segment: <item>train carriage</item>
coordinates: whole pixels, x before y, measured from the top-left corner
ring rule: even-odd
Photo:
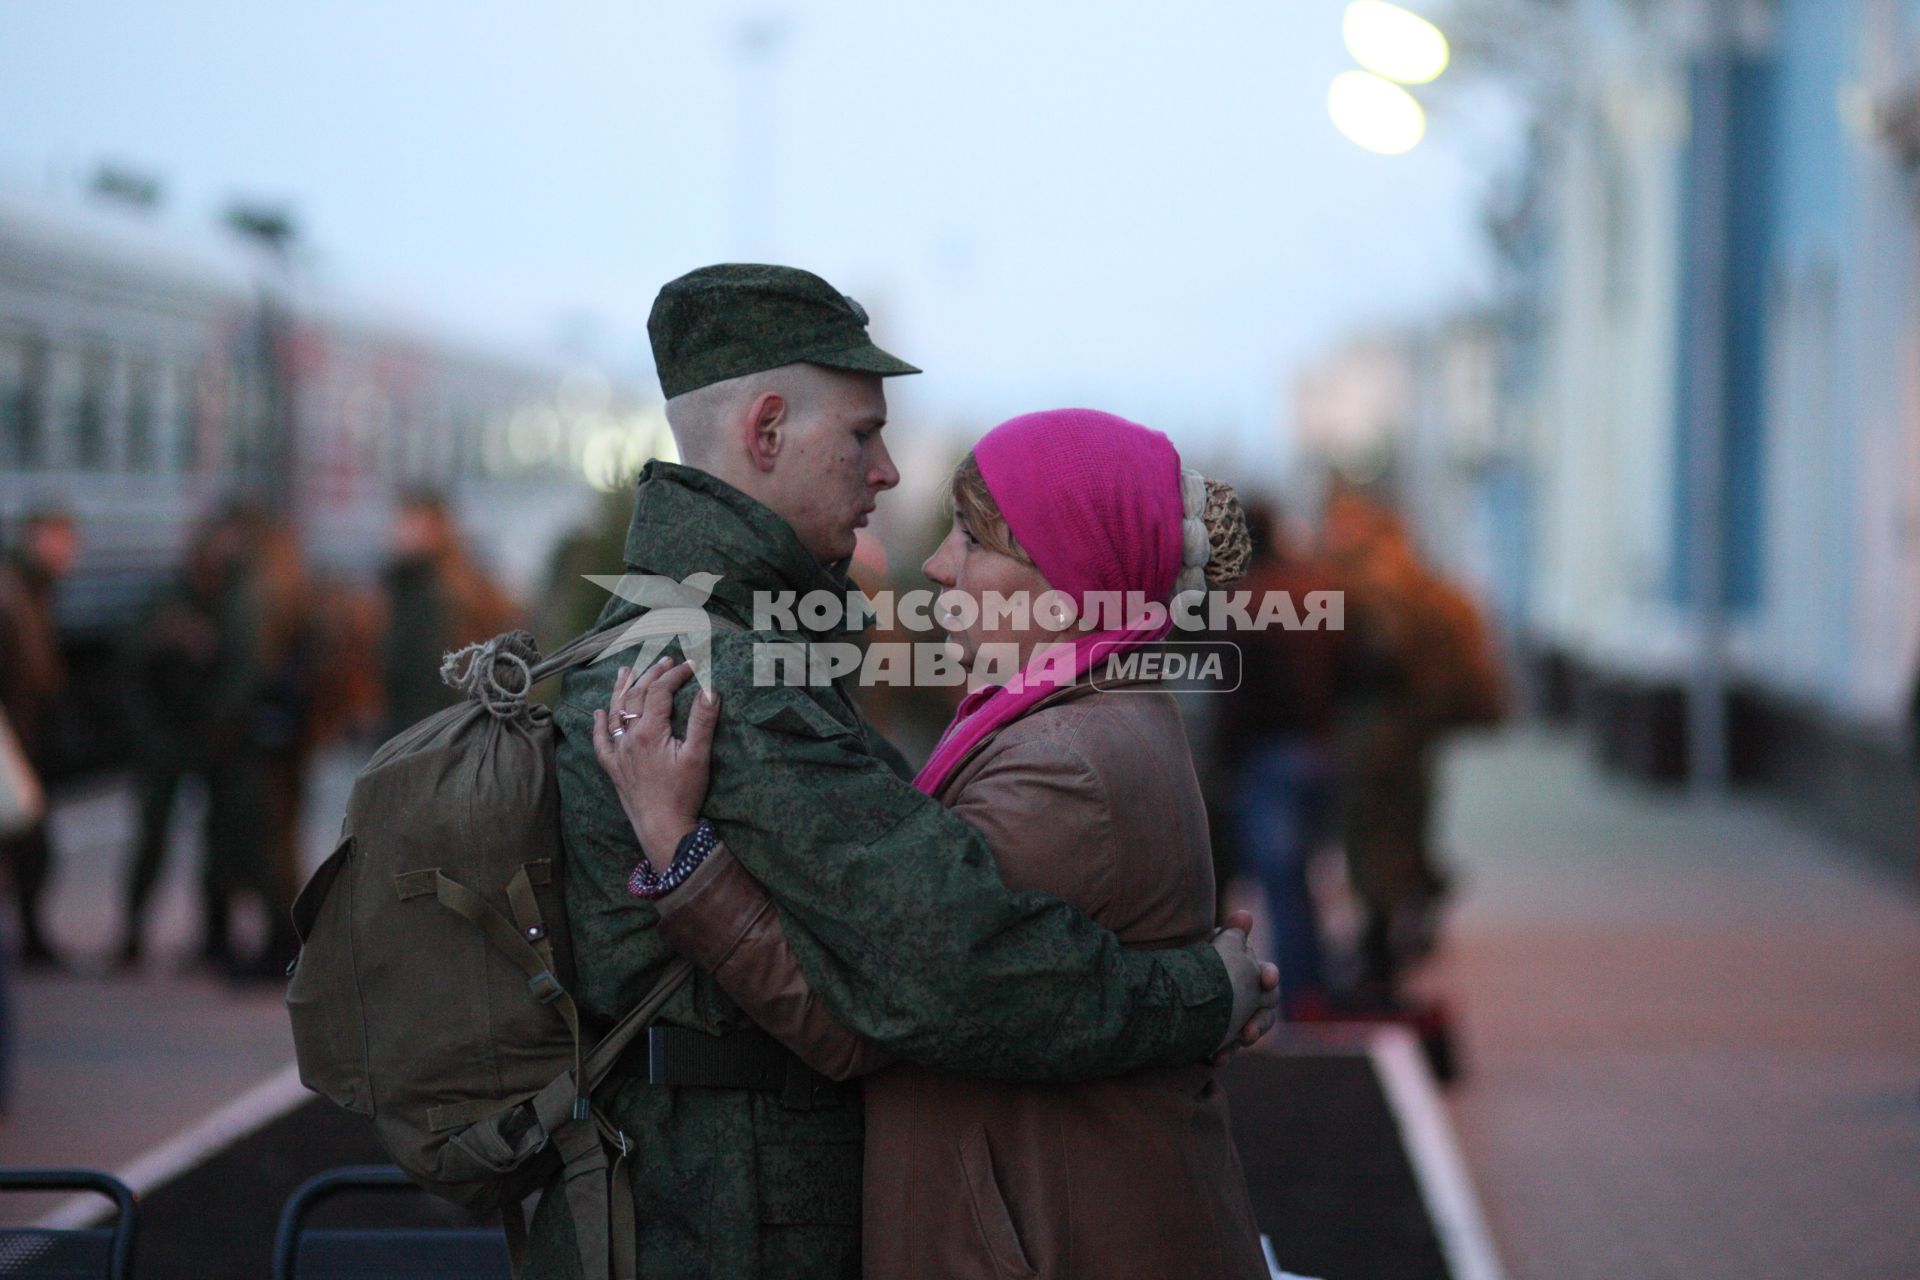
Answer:
[[[38,506],[64,506],[80,520],[84,547],[58,607],[82,706],[94,701],[119,638],[144,602],[176,567],[194,521],[227,500],[248,497],[292,521],[315,568],[367,581],[382,558],[394,494],[405,485],[432,485],[446,492],[483,560],[522,596],[535,589],[552,545],[587,515],[596,481],[604,488],[664,440],[664,421],[618,396],[598,374],[543,357],[504,354],[395,313],[333,297],[269,246],[233,233],[184,234],[136,211],[0,192],[0,528]],[[95,741],[68,753],[85,763],[105,748]]]

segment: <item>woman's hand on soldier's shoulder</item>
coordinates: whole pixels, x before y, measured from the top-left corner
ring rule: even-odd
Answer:
[[[597,760],[609,776],[650,864],[661,873],[671,864],[678,842],[697,825],[708,787],[712,732],[719,713],[718,695],[709,689],[694,699],[684,741],[673,736],[672,713],[675,694],[694,674],[693,665],[663,658],[641,674],[624,667],[617,674],[607,709],[594,711],[593,739]]]

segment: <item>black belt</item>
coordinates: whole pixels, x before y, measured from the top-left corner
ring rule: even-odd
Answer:
[[[648,1028],[648,1082],[660,1085],[752,1090],[780,1093],[783,1105],[802,1110],[840,1104],[845,1098],[848,1088],[811,1069],[799,1057],[761,1029],[749,1028],[716,1036],[683,1027],[655,1025]]]

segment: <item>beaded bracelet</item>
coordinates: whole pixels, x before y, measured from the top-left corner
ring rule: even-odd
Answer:
[[[655,872],[650,862],[643,858],[633,870],[628,883],[629,892],[641,898],[651,900],[662,897],[680,885],[698,869],[719,844],[719,837],[710,821],[703,819],[677,844],[673,859],[664,873]]]

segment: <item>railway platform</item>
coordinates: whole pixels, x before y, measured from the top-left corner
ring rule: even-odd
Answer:
[[[1508,1273],[1517,1280],[1905,1280],[1920,1276],[1920,885],[1807,830],[1761,799],[1740,796],[1712,806],[1600,775],[1568,738],[1524,731],[1454,750],[1444,771],[1445,827],[1460,885],[1437,978],[1460,1008],[1466,1077],[1448,1096],[1452,1120]]]
[[[119,936],[122,879],[134,838],[136,811],[134,790],[124,779],[108,778],[58,799],[51,819],[57,859],[48,930],[67,965],[63,973],[15,973],[11,993],[14,1009],[14,1084],[9,1113],[0,1127],[0,1164],[61,1163],[119,1171],[133,1166],[292,1062],[292,1042],[278,984],[236,985],[195,965],[199,798],[189,788],[178,807],[167,864],[151,906],[146,960],[137,971],[121,972],[112,967]],[[302,844],[309,868],[330,848],[357,758],[344,754],[322,758],[314,770]],[[32,1207],[0,1200],[0,1223],[18,1221]],[[263,924],[241,911],[241,928]]]
[[[1920,1277],[1920,893],[1909,883],[1796,827],[1762,802],[1739,799],[1711,807],[1599,777],[1571,742],[1538,730],[1464,743],[1446,761],[1443,823],[1461,888],[1431,980],[1456,1006],[1464,1076],[1439,1104],[1409,1047],[1389,1053],[1286,1038],[1236,1064],[1229,1086],[1256,1200],[1286,1269],[1331,1280],[1382,1276],[1580,1280],[1585,1277]],[[0,1128],[0,1164],[72,1162],[123,1172],[145,1193],[160,1240],[244,1229],[314,1167],[377,1158],[354,1121],[301,1098],[277,990],[237,989],[191,970],[191,860],[181,848],[162,892],[156,959],[136,978],[103,972],[114,941],[114,894],[132,800],[108,788],[67,799],[58,816],[63,861],[53,925],[68,954],[96,970],[15,983],[20,1049],[14,1111]],[[332,759],[316,778],[309,857],[324,853],[353,763]],[[0,1203],[14,1222],[60,1210]],[[159,1255],[143,1259],[143,1276],[176,1275]]]

